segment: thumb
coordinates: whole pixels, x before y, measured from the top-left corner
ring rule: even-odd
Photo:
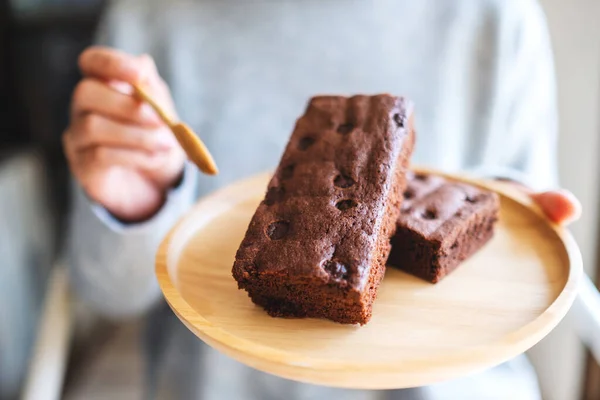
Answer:
[[[582,211],[582,206],[578,199],[569,191],[563,189],[559,190],[530,194],[531,198],[537,203],[549,219],[558,224],[566,225],[580,218]]]

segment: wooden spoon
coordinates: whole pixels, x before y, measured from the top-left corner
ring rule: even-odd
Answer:
[[[218,174],[218,168],[212,156],[205,145],[193,131],[190,127],[180,122],[174,122],[160,105],[152,99],[153,98],[138,85],[133,85],[135,94],[150,105],[164,122],[171,130],[191,161],[195,163],[202,172],[209,175],[214,175]]]

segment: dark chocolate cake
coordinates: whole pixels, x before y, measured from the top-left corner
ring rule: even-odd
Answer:
[[[392,250],[387,264],[403,270],[428,281],[435,283],[454,270],[463,261],[472,255],[492,238],[499,211],[499,199],[497,194],[462,183],[449,181],[439,176],[407,173],[407,187],[405,191],[396,233],[392,239]]]
[[[271,316],[324,318],[347,324],[365,324],[371,317],[372,308],[390,250],[390,239],[395,230],[405,185],[405,176],[414,141],[412,106],[406,99],[386,95],[352,97],[322,96],[311,99],[304,115],[299,119],[266,194],[254,215],[236,256],[232,272],[240,289],[245,289],[254,303],[261,305]]]

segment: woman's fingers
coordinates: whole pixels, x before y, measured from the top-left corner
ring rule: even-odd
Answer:
[[[87,182],[88,180],[86,175],[100,171],[113,169],[115,167],[119,167],[152,175],[160,171],[160,168],[165,164],[167,160],[166,156],[159,153],[155,153],[149,154],[130,149],[105,147],[101,147],[91,148],[77,153],[75,162],[78,166],[77,170],[80,172],[79,177],[82,182]]]
[[[569,191],[563,189],[559,190],[531,194],[531,198],[540,206],[549,219],[558,224],[566,225],[579,219],[582,212],[582,206],[578,199]]]
[[[84,114],[97,114],[112,119],[131,124],[135,124],[143,126],[154,127],[160,126],[162,122],[153,110],[146,104],[139,101],[133,97],[122,93],[114,89],[100,81],[93,79],[84,79],[77,86],[73,95],[72,108],[72,118],[76,118],[80,117]]]
[[[112,48],[93,46],[84,51],[79,58],[79,66],[82,73],[86,76],[102,80],[109,81],[114,80],[126,82],[132,84],[140,81],[144,77],[145,71],[145,64],[139,58]]]
[[[177,145],[176,139],[168,128],[162,127],[152,129],[140,127],[136,125],[126,125],[98,114],[85,114],[76,120],[71,128],[67,133],[72,143],[74,150],[79,151],[94,147],[98,147],[103,146],[151,152],[168,150]]]

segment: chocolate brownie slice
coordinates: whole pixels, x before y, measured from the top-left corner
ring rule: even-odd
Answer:
[[[404,200],[401,207],[401,214],[397,222],[397,231],[391,241],[392,250],[387,263],[428,281],[435,283],[454,270],[463,261],[472,255],[492,238],[499,211],[499,199],[497,194],[462,183],[449,181],[441,177],[433,175],[416,174],[409,171],[407,175],[407,187],[404,193]]]
[[[236,256],[232,272],[240,289],[245,289],[254,303],[261,305],[271,316],[324,318],[347,324],[365,324],[371,317],[372,304],[384,272],[390,249],[389,241],[394,232],[405,185],[405,176],[414,141],[411,105],[405,99],[385,95],[352,97],[322,96],[311,99],[304,114],[298,121],[278,167],[269,184],[264,201],[258,206]]]

